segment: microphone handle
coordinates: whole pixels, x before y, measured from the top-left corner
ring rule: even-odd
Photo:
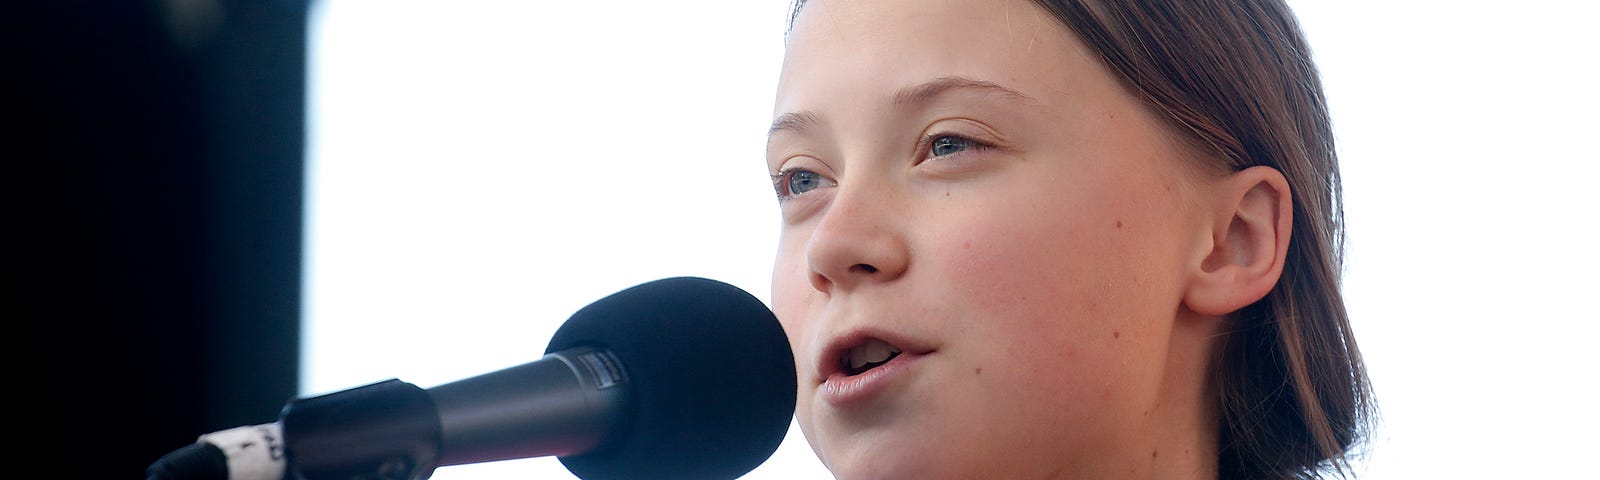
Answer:
[[[395,379],[289,402],[275,423],[230,429],[201,436],[198,441],[163,457],[147,469],[149,480],[424,480],[439,466],[444,466],[554,455],[565,456],[592,452],[620,434],[632,409],[628,377],[612,351],[583,346],[550,353],[534,362],[426,389]]]
[[[433,387],[427,391],[437,408],[441,442],[438,464],[444,466],[546,456],[562,457],[590,453],[606,446],[607,441],[621,437],[633,410],[630,380],[621,363],[610,350],[580,346],[546,354],[543,358],[526,364]]]
[[[356,388],[292,401],[282,409],[279,422],[282,426],[288,467],[284,478],[294,480],[370,479],[375,480],[419,480],[428,478],[437,466],[440,432],[437,409],[426,390],[394,378]]]

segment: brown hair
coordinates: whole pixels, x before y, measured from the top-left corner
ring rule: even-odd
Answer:
[[[1219,406],[1219,477],[1229,479],[1319,478],[1325,473],[1348,474],[1348,453],[1365,438],[1375,414],[1370,387],[1340,291],[1343,245],[1341,185],[1333,134],[1319,74],[1296,18],[1282,0],[1097,1],[1091,0],[1035,0],[1074,32],[1124,79],[1124,83],[1209,152],[1208,156],[1234,171],[1261,164],[1277,169],[1286,176],[1292,192],[1293,228],[1284,271],[1275,288],[1263,299],[1237,313],[1220,346],[1212,380]]]
[[[1366,438],[1376,414],[1368,378],[1348,320],[1340,286],[1344,234],[1340,179],[1333,135],[1320,77],[1296,18],[1283,0],[1034,0],[1066,26],[1122,78],[1125,85],[1200,147],[1218,170],[1234,171],[1265,165],[1281,171],[1290,185],[1293,207],[1293,228],[1284,270],[1274,289],[1263,299],[1235,313],[1218,349],[1211,381],[1219,408],[1219,479],[1321,478],[1326,474],[1349,475],[1348,455]],[[798,0],[790,23],[805,1]]]

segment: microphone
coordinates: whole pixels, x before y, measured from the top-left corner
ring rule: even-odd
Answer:
[[[676,277],[644,283],[621,291],[579,309],[555,332],[540,360],[426,389],[395,379],[288,402],[275,423],[241,427],[202,435],[197,442],[162,457],[146,470],[150,480],[232,480],[427,479],[437,467],[554,455],[572,473],[585,480],[638,479],[735,479],[765,462],[783,441],[795,408],[797,384],[795,366],[787,338],[770,309],[749,293],[726,283],[695,277]]]

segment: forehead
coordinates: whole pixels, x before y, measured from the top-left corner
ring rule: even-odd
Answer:
[[[778,111],[808,108],[823,99],[865,101],[863,97],[882,98],[894,91],[941,77],[957,76],[997,83],[1036,98],[1082,89],[1073,83],[1085,74],[1103,74],[1075,37],[1050,14],[1030,0],[808,0],[795,18],[779,84]]]

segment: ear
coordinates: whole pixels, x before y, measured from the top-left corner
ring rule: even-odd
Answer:
[[[1219,180],[1212,192],[1212,220],[1210,226],[1210,248],[1201,252],[1201,260],[1191,273],[1190,281],[1184,295],[1184,303],[1192,311],[1205,315],[1227,315],[1261,299],[1275,286],[1282,273],[1293,224],[1292,199],[1287,181],[1280,171],[1270,167],[1258,166],[1245,169]]]

